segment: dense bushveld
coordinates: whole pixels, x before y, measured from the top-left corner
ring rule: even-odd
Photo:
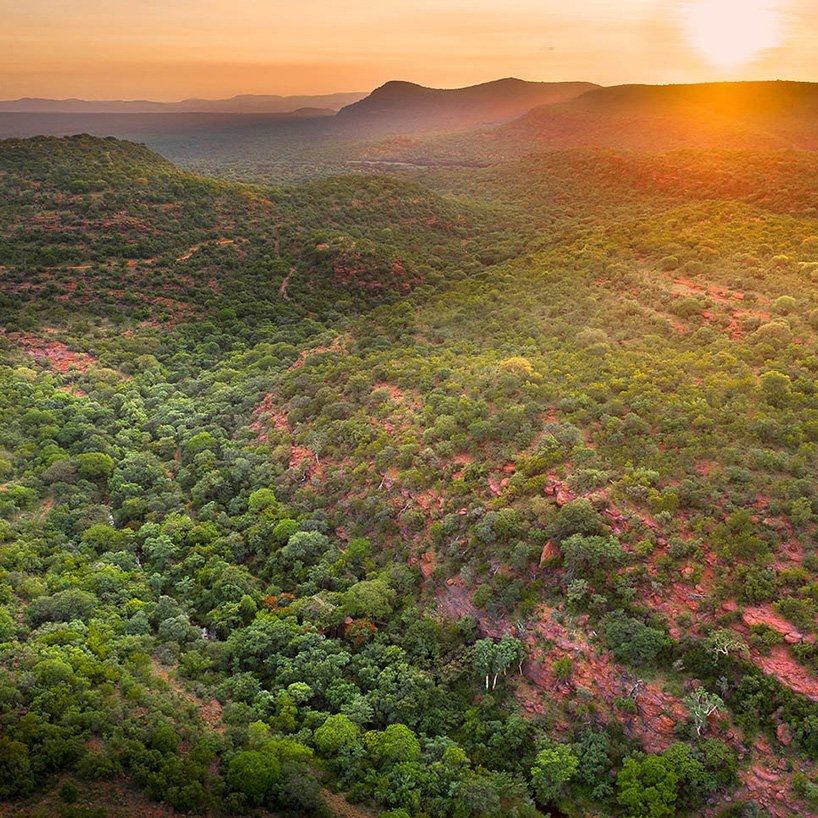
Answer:
[[[811,815],[818,803],[818,585],[815,580],[818,329],[818,160],[807,153],[698,151],[640,155],[588,150],[542,154],[484,169],[429,169],[390,177],[340,176],[286,189],[209,180],[182,172],[143,148],[113,140],[80,137],[0,142],[0,307],[3,327],[0,410],[0,796],[19,814],[144,814],[147,798],[181,812],[224,814],[443,816],[627,815]]]

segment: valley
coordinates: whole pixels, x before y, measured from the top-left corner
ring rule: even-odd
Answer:
[[[219,131],[165,152],[108,135],[40,136],[0,140],[0,810],[9,815],[85,817],[145,814],[425,816],[700,816],[784,818],[818,811],[818,488],[818,164],[814,85],[589,88],[576,83],[545,104],[530,87],[504,107],[475,111],[487,88],[461,98],[410,89],[416,107],[394,109],[398,83],[338,115],[317,123]],[[694,129],[691,111],[710,111]]]

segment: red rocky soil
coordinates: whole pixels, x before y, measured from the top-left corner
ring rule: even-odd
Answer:
[[[63,373],[73,370],[84,372],[97,363],[96,359],[88,353],[72,351],[63,343],[59,341],[50,341],[29,333],[18,335],[15,341],[22,350],[33,357],[37,362],[45,365],[56,371]]]
[[[676,723],[687,715],[680,700],[664,692],[658,682],[642,682],[626,669],[615,662],[609,652],[600,650],[590,643],[582,628],[559,623],[556,610],[542,605],[537,612],[535,622],[525,636],[528,658],[524,667],[525,680],[518,685],[517,695],[523,707],[532,714],[545,713],[547,702],[557,696],[567,700],[575,698],[578,690],[586,690],[603,713],[620,721],[628,734],[649,751],[659,753],[675,740],[674,731]],[[470,614],[477,619],[484,634],[493,638],[499,638],[512,631],[510,624],[502,620],[495,621],[472,605],[469,591],[460,578],[452,578],[440,589],[437,597],[438,611],[447,618],[457,619]],[[552,671],[553,661],[565,656],[571,658],[573,665],[570,679],[566,682],[559,681]],[[633,695],[637,708],[637,713],[623,713],[615,707],[614,700]]]

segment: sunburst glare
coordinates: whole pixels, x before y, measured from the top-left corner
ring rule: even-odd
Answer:
[[[720,68],[727,69],[740,67],[753,61],[764,51],[781,45],[785,35],[784,17],[780,0],[694,0],[684,6],[681,12],[683,28],[689,44],[710,63]]]

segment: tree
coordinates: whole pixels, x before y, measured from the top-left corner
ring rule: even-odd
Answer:
[[[588,727],[580,735],[573,748],[579,762],[576,778],[591,789],[593,797],[599,799],[607,797],[611,792],[609,772],[611,768],[611,740],[606,732],[595,732]]]
[[[766,544],[757,533],[751,512],[746,509],[738,509],[732,513],[722,522],[715,527],[712,538],[724,557],[736,559],[754,560],[763,555],[769,550]]]
[[[564,565],[567,579],[594,577],[598,583],[606,578],[611,570],[621,562],[623,555],[621,544],[614,537],[592,536],[584,536],[576,534],[563,541],[561,546],[564,559]]]
[[[534,368],[528,359],[520,356],[505,359],[499,363],[499,367],[502,372],[511,374],[523,380],[531,378],[534,374]]]
[[[365,742],[368,750],[377,764],[387,766],[403,762],[415,761],[421,757],[421,747],[415,733],[402,723],[390,724],[384,731],[373,731],[365,734]]]
[[[360,745],[361,741],[361,730],[347,715],[338,714],[329,716],[324,723],[314,733],[315,746],[323,756],[334,756],[345,750]]]
[[[13,638],[16,631],[16,625],[14,617],[11,614],[5,607],[0,607],[0,643],[4,642]]]
[[[516,664],[522,673],[522,664],[525,659],[525,649],[523,644],[519,639],[506,635],[497,643],[490,639],[479,640],[474,646],[474,662],[476,670],[480,675],[485,677],[485,689],[489,690],[490,683],[493,690],[500,674],[505,675],[509,667]]]
[[[342,608],[347,615],[354,616],[362,616],[380,620],[386,619],[393,609],[396,593],[383,578],[371,580],[363,580],[350,587],[345,593],[342,599]]]
[[[297,562],[306,565],[314,565],[326,553],[330,550],[331,546],[329,539],[324,535],[315,531],[299,531],[289,538],[287,543],[279,553],[285,566],[294,566]]]
[[[692,719],[698,736],[700,736],[707,726],[709,717],[724,707],[724,702],[719,696],[708,691],[700,686],[695,691],[684,698],[683,703],[688,710]]]
[[[77,455],[76,459],[78,470],[80,477],[93,481],[102,480],[107,480],[113,473],[115,462],[110,456],[102,452],[87,452]]]
[[[737,653],[745,658],[749,658],[749,648],[742,638],[734,631],[730,629],[718,629],[711,634],[707,640],[710,649],[714,654],[719,655],[728,656],[732,653]]]
[[[670,643],[666,634],[661,630],[646,625],[639,620],[628,616],[620,611],[605,618],[605,637],[609,647],[617,660],[636,665],[645,665],[653,663],[659,654],[668,647]]]
[[[545,805],[552,803],[560,796],[566,784],[570,781],[577,771],[579,764],[578,758],[569,746],[556,743],[551,743],[537,753],[535,764],[531,769],[532,786],[539,802]]]
[[[584,498],[578,498],[567,503],[562,507],[555,518],[548,527],[547,532],[552,539],[559,543],[571,536],[577,534],[589,536],[603,534],[606,530],[606,526],[602,518],[594,508],[590,501]]]
[[[509,635],[504,635],[496,647],[501,672],[505,675],[508,668],[514,665],[516,665],[520,674],[522,674],[522,665],[526,656],[525,648],[521,640]]]
[[[74,620],[88,621],[96,607],[97,601],[94,595],[76,588],[70,588],[50,596],[38,597],[31,602],[26,611],[26,615],[31,624],[35,627],[47,621],[58,622],[70,622]]]
[[[299,525],[297,521],[286,517],[278,522],[273,529],[272,534],[273,540],[278,545],[283,545],[295,534],[299,531]]]
[[[82,534],[82,542],[90,546],[95,550],[97,554],[101,554],[107,551],[115,551],[120,549],[124,546],[128,539],[128,535],[123,531],[115,528],[105,523],[98,523],[88,527]]]
[[[675,809],[678,779],[669,761],[661,756],[649,755],[640,758],[631,756],[626,759],[617,777],[618,794],[617,799],[620,805],[625,808],[628,818],[670,818],[676,814]]]
[[[281,508],[274,491],[269,488],[260,488],[253,492],[248,499],[248,509],[252,514],[269,513],[276,513]]]
[[[0,796],[5,798],[26,793],[33,785],[28,746],[7,736],[0,736]]]
[[[485,689],[489,690],[490,678],[494,663],[494,642],[490,639],[482,639],[475,643],[474,648],[474,663],[478,674],[485,677]]]
[[[797,526],[804,526],[811,521],[813,517],[812,504],[808,497],[799,497],[790,504],[790,516],[793,523]]]
[[[669,747],[663,752],[663,757],[670,765],[678,779],[677,790],[677,803],[679,807],[692,808],[701,805],[707,797],[716,787],[715,777],[711,774],[689,745],[678,742]]]
[[[791,396],[791,380],[789,376],[783,373],[775,371],[770,371],[763,373],[760,377],[760,382],[762,394],[767,402],[774,407],[778,408],[782,408],[787,405]]]
[[[255,750],[243,750],[233,756],[228,766],[227,777],[228,785],[234,790],[243,794],[251,806],[262,806],[275,791],[281,782],[281,770],[279,761],[271,754]]]
[[[787,295],[782,295],[773,301],[772,306],[772,311],[779,315],[787,315],[793,312],[797,306],[797,302],[794,297]]]

